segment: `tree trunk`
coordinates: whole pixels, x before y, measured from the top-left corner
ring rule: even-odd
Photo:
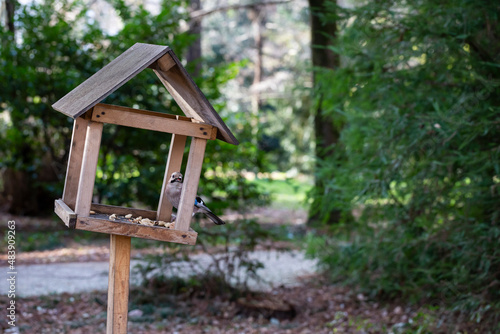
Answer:
[[[249,7],[248,17],[251,21],[252,35],[253,35],[255,51],[254,66],[254,74],[251,91],[251,98],[252,114],[253,116],[251,120],[252,134],[252,138],[255,142],[255,145],[258,141],[259,117],[259,111],[261,110],[262,104],[260,90],[260,84],[263,78],[263,44],[264,42],[262,34],[262,26],[265,21],[265,10],[260,6],[256,5],[256,6]]]
[[[6,25],[9,31],[11,32],[15,32],[14,21],[15,4],[15,0],[5,0],[6,12]]]
[[[318,78],[317,72],[323,68],[333,70],[339,68],[339,56],[327,47],[334,45],[337,34],[337,27],[336,22],[332,21],[324,23],[317,13],[325,12],[325,0],[309,0],[311,16],[311,45],[313,72],[313,83],[316,94],[316,101],[314,121],[316,143],[316,149],[315,153],[317,161],[316,168],[319,168],[319,162],[331,155],[339,138],[340,129],[335,127],[332,117],[324,114],[323,95],[321,87],[321,82]],[[337,223],[340,219],[340,210],[334,210],[330,214],[328,223]],[[324,182],[316,175],[315,186],[319,190],[324,189]],[[309,224],[313,224],[318,221],[318,214],[314,214],[309,216]],[[317,197],[316,197],[312,204],[313,212],[316,205],[321,205]]]
[[[201,18],[198,18],[190,20],[190,24],[189,33],[197,36],[196,40],[192,43],[188,49],[187,54],[187,60],[188,64],[193,63],[194,65],[192,68],[192,73],[195,77],[201,75],[202,64],[201,61],[202,54],[201,41]],[[201,5],[200,0],[190,0],[190,11],[193,12],[201,10]]]
[[[261,27],[264,21],[265,11],[262,11],[261,6],[254,6],[249,8],[248,15],[252,23],[251,24],[256,54],[254,64],[254,76],[252,86],[254,90],[252,94],[252,110],[254,114],[257,114],[261,106],[259,86],[262,80],[263,68],[263,38],[262,34]]]

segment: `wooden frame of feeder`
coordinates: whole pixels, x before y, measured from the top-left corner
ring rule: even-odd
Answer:
[[[172,50],[164,46],[137,43],[53,105],[55,109],[75,119],[74,124],[64,189],[62,199],[55,200],[55,212],[69,228],[110,234],[110,265],[108,295],[107,334],[127,333],[128,301],[130,265],[131,237],[136,237],[192,245],[196,243],[197,233],[190,228],[190,224],[207,142],[207,140],[219,139],[237,146],[238,142],[199,89],[194,83]],[[99,151],[104,123],[112,124],[168,133],[172,135],[160,199],[157,211],[105,205],[92,202]],[[105,98],[145,68],[152,69],[183,111],[187,117],[99,103]],[[174,229],[141,225],[119,218],[128,214],[160,221],[171,221],[172,207],[166,197],[166,187],[172,173],[180,171],[187,137],[192,137],[181,196]],[[108,218],[111,214],[119,216],[115,221]]]

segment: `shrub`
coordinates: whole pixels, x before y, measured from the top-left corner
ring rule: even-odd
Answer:
[[[320,237],[310,239],[310,251],[320,257],[335,279],[358,285],[374,296],[407,297],[415,301],[438,301],[463,312],[476,322],[484,316],[497,317],[500,306],[499,282],[500,264],[498,245],[500,204],[499,199],[499,130],[498,117],[500,101],[497,91],[500,78],[498,51],[500,47],[498,5],[493,3],[452,0],[437,4],[431,1],[410,2],[394,0],[367,3],[353,9],[343,10],[332,4],[332,13],[325,13],[324,19],[337,19],[342,31],[334,48],[343,58],[343,68],[323,76],[327,83],[345,83],[330,94],[330,113],[338,113],[345,117],[346,125],[342,131],[340,141],[344,151],[324,162],[317,172],[328,184],[325,193],[319,194],[325,207],[342,208],[347,214],[353,212],[356,220],[331,227],[337,238]]]

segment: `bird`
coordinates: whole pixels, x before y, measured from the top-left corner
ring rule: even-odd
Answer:
[[[179,172],[174,172],[171,176],[167,185],[166,190],[167,198],[175,208],[178,208],[181,196],[182,190],[183,175]],[[226,223],[211,211],[205,204],[205,203],[198,194],[195,199],[193,211],[193,215],[197,213],[204,213],[211,221],[217,225],[222,225]]]

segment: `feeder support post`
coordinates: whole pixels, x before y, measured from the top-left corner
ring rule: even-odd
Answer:
[[[131,237],[110,234],[110,250],[108,292],[108,298],[106,334],[127,334],[128,309],[129,287],[130,265],[131,243]]]

